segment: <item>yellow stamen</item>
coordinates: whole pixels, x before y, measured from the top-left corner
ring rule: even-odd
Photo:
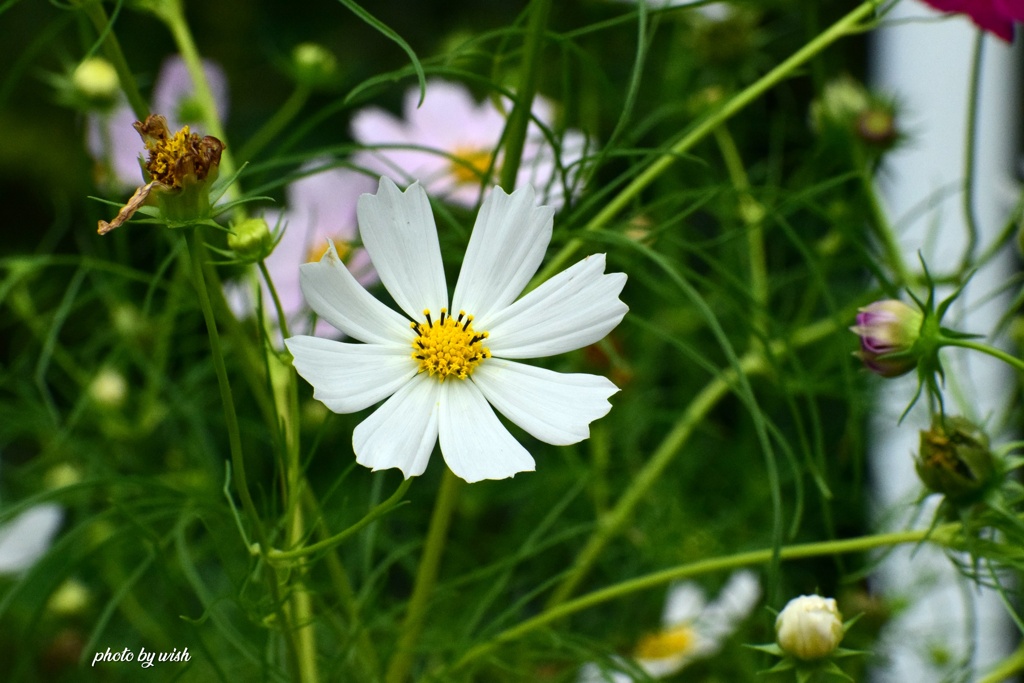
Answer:
[[[684,655],[693,650],[696,640],[695,633],[692,627],[684,625],[644,636],[637,645],[634,654],[637,659],[660,659],[673,656]]]
[[[424,310],[425,323],[411,322],[411,326],[418,334],[414,340],[412,357],[418,361],[420,373],[425,371],[442,382],[451,375],[465,380],[480,362],[491,356],[490,351],[481,344],[488,336],[487,332],[477,333],[472,326],[473,316],[467,316],[464,311],[460,311],[458,317],[448,316],[447,309],[441,308],[439,320],[433,320],[429,310]]]
[[[318,241],[312,245],[307,253],[307,257],[306,262],[319,262],[327,252],[330,246],[326,241],[320,242]],[[335,240],[334,243],[337,254],[339,258],[343,263],[347,263],[353,251],[350,244],[343,240]]]
[[[451,173],[458,184],[478,184],[491,168],[493,156],[491,152],[486,150],[467,148],[457,148],[454,153],[451,163]],[[497,167],[493,170],[497,172]]]

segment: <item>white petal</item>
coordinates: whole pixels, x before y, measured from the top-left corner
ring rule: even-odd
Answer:
[[[577,683],[632,683],[634,678],[620,671],[604,670],[597,664],[592,661],[583,665],[580,670]],[[621,659],[616,656],[616,660]]]
[[[381,177],[377,195],[364,194],[360,197],[357,210],[362,240],[383,283],[398,305],[411,319],[422,320],[423,308],[429,308],[436,318],[440,308],[447,307],[448,298],[436,228],[426,193],[418,183],[411,185],[403,194],[388,177]]]
[[[489,402],[507,418],[539,440],[555,445],[573,444],[589,437],[589,423],[609,413],[611,406],[607,398],[619,389],[605,377],[583,373],[568,374],[492,357],[480,364],[470,377]]]
[[[353,430],[353,448],[359,463],[374,470],[397,468],[401,470],[406,478],[422,474],[425,469],[438,435],[438,400],[441,384],[424,373],[415,376]]]
[[[698,631],[707,638],[719,642],[731,634],[759,603],[761,595],[761,586],[756,574],[748,570],[733,573],[716,600],[709,604],[697,621]]]
[[[411,344],[415,336],[409,325],[409,321],[377,300],[358,283],[340,259],[334,246],[332,242],[319,262],[303,264],[300,268],[300,285],[307,303],[318,315],[349,336],[364,342],[376,344]]]
[[[9,574],[18,573],[31,567],[48,549],[63,517],[62,509],[58,505],[49,503],[31,507],[0,528],[0,574]]]
[[[418,370],[410,346],[403,347],[372,344],[354,344],[307,336],[294,336],[284,342],[294,358],[293,364],[298,373],[314,387],[314,397],[336,413],[351,413],[370,406],[398,391]]]
[[[498,186],[488,195],[479,212],[468,246],[452,301],[453,312],[463,310],[478,319],[508,306],[518,297],[541,263],[551,238],[554,210],[548,207],[536,207],[534,189],[528,185],[508,195]]]
[[[692,582],[674,583],[670,588],[666,600],[662,621],[663,627],[670,628],[688,623],[696,619],[705,608],[706,602],[704,591],[696,584]]]
[[[453,473],[470,483],[486,479],[504,479],[524,471],[533,471],[535,466],[532,456],[514,438],[500,422],[476,385],[470,382],[455,379],[443,383],[439,410],[439,439],[443,457]]]
[[[600,340],[621,321],[629,308],[617,298],[627,280],[624,273],[604,274],[605,254],[597,254],[588,257],[550,279],[508,307],[485,320],[478,319],[474,324],[476,329],[489,332],[488,347],[493,355],[506,358],[530,358],[548,356],[580,348]]]

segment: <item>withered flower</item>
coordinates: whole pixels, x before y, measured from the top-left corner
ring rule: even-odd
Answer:
[[[971,501],[983,494],[996,479],[998,473],[996,461],[990,449],[988,436],[977,426],[964,417],[935,415],[930,429],[920,431],[920,452],[914,463],[919,476],[930,490],[946,495],[951,500],[957,502]]]
[[[135,122],[134,126],[142,138],[149,153],[148,159],[144,166],[149,182],[138,188],[112,221],[99,221],[98,233],[102,235],[118,227],[131,218],[155,190],[165,218],[184,222],[206,216],[209,212],[209,185],[215,180],[224,146],[220,140],[211,136],[202,137],[190,131],[187,125],[172,136],[164,116],[151,114],[142,122]]]

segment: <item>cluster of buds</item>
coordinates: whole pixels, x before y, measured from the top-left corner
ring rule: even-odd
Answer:
[[[144,122],[136,122],[134,126],[142,138],[149,154],[144,166],[149,182],[137,190],[112,221],[99,221],[98,232],[102,235],[118,227],[128,220],[144,205],[152,192],[158,198],[165,221],[187,223],[196,222],[210,215],[209,188],[216,178],[224,143],[212,136],[201,137],[186,126],[176,133],[171,134],[166,119],[159,115],[149,115]]]

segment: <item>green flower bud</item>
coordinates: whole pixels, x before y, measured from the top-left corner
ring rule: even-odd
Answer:
[[[996,461],[990,449],[988,438],[981,429],[965,418],[936,415],[929,430],[921,430],[920,435],[920,451],[915,463],[916,470],[923,483],[932,491],[942,493],[953,502],[968,502],[982,494],[995,479],[997,472]]]
[[[308,42],[296,45],[292,53],[293,72],[295,78],[299,83],[313,88],[322,87],[330,83],[337,72],[337,61],[333,54],[319,44]]]
[[[107,60],[100,57],[91,57],[81,62],[74,71],[71,77],[71,82],[75,93],[86,107],[101,110],[108,109],[116,103],[120,90],[119,78],[115,69]]]
[[[229,247],[242,262],[255,263],[269,256],[274,247],[274,240],[266,222],[263,218],[249,218],[237,224],[233,225],[227,239]]]

